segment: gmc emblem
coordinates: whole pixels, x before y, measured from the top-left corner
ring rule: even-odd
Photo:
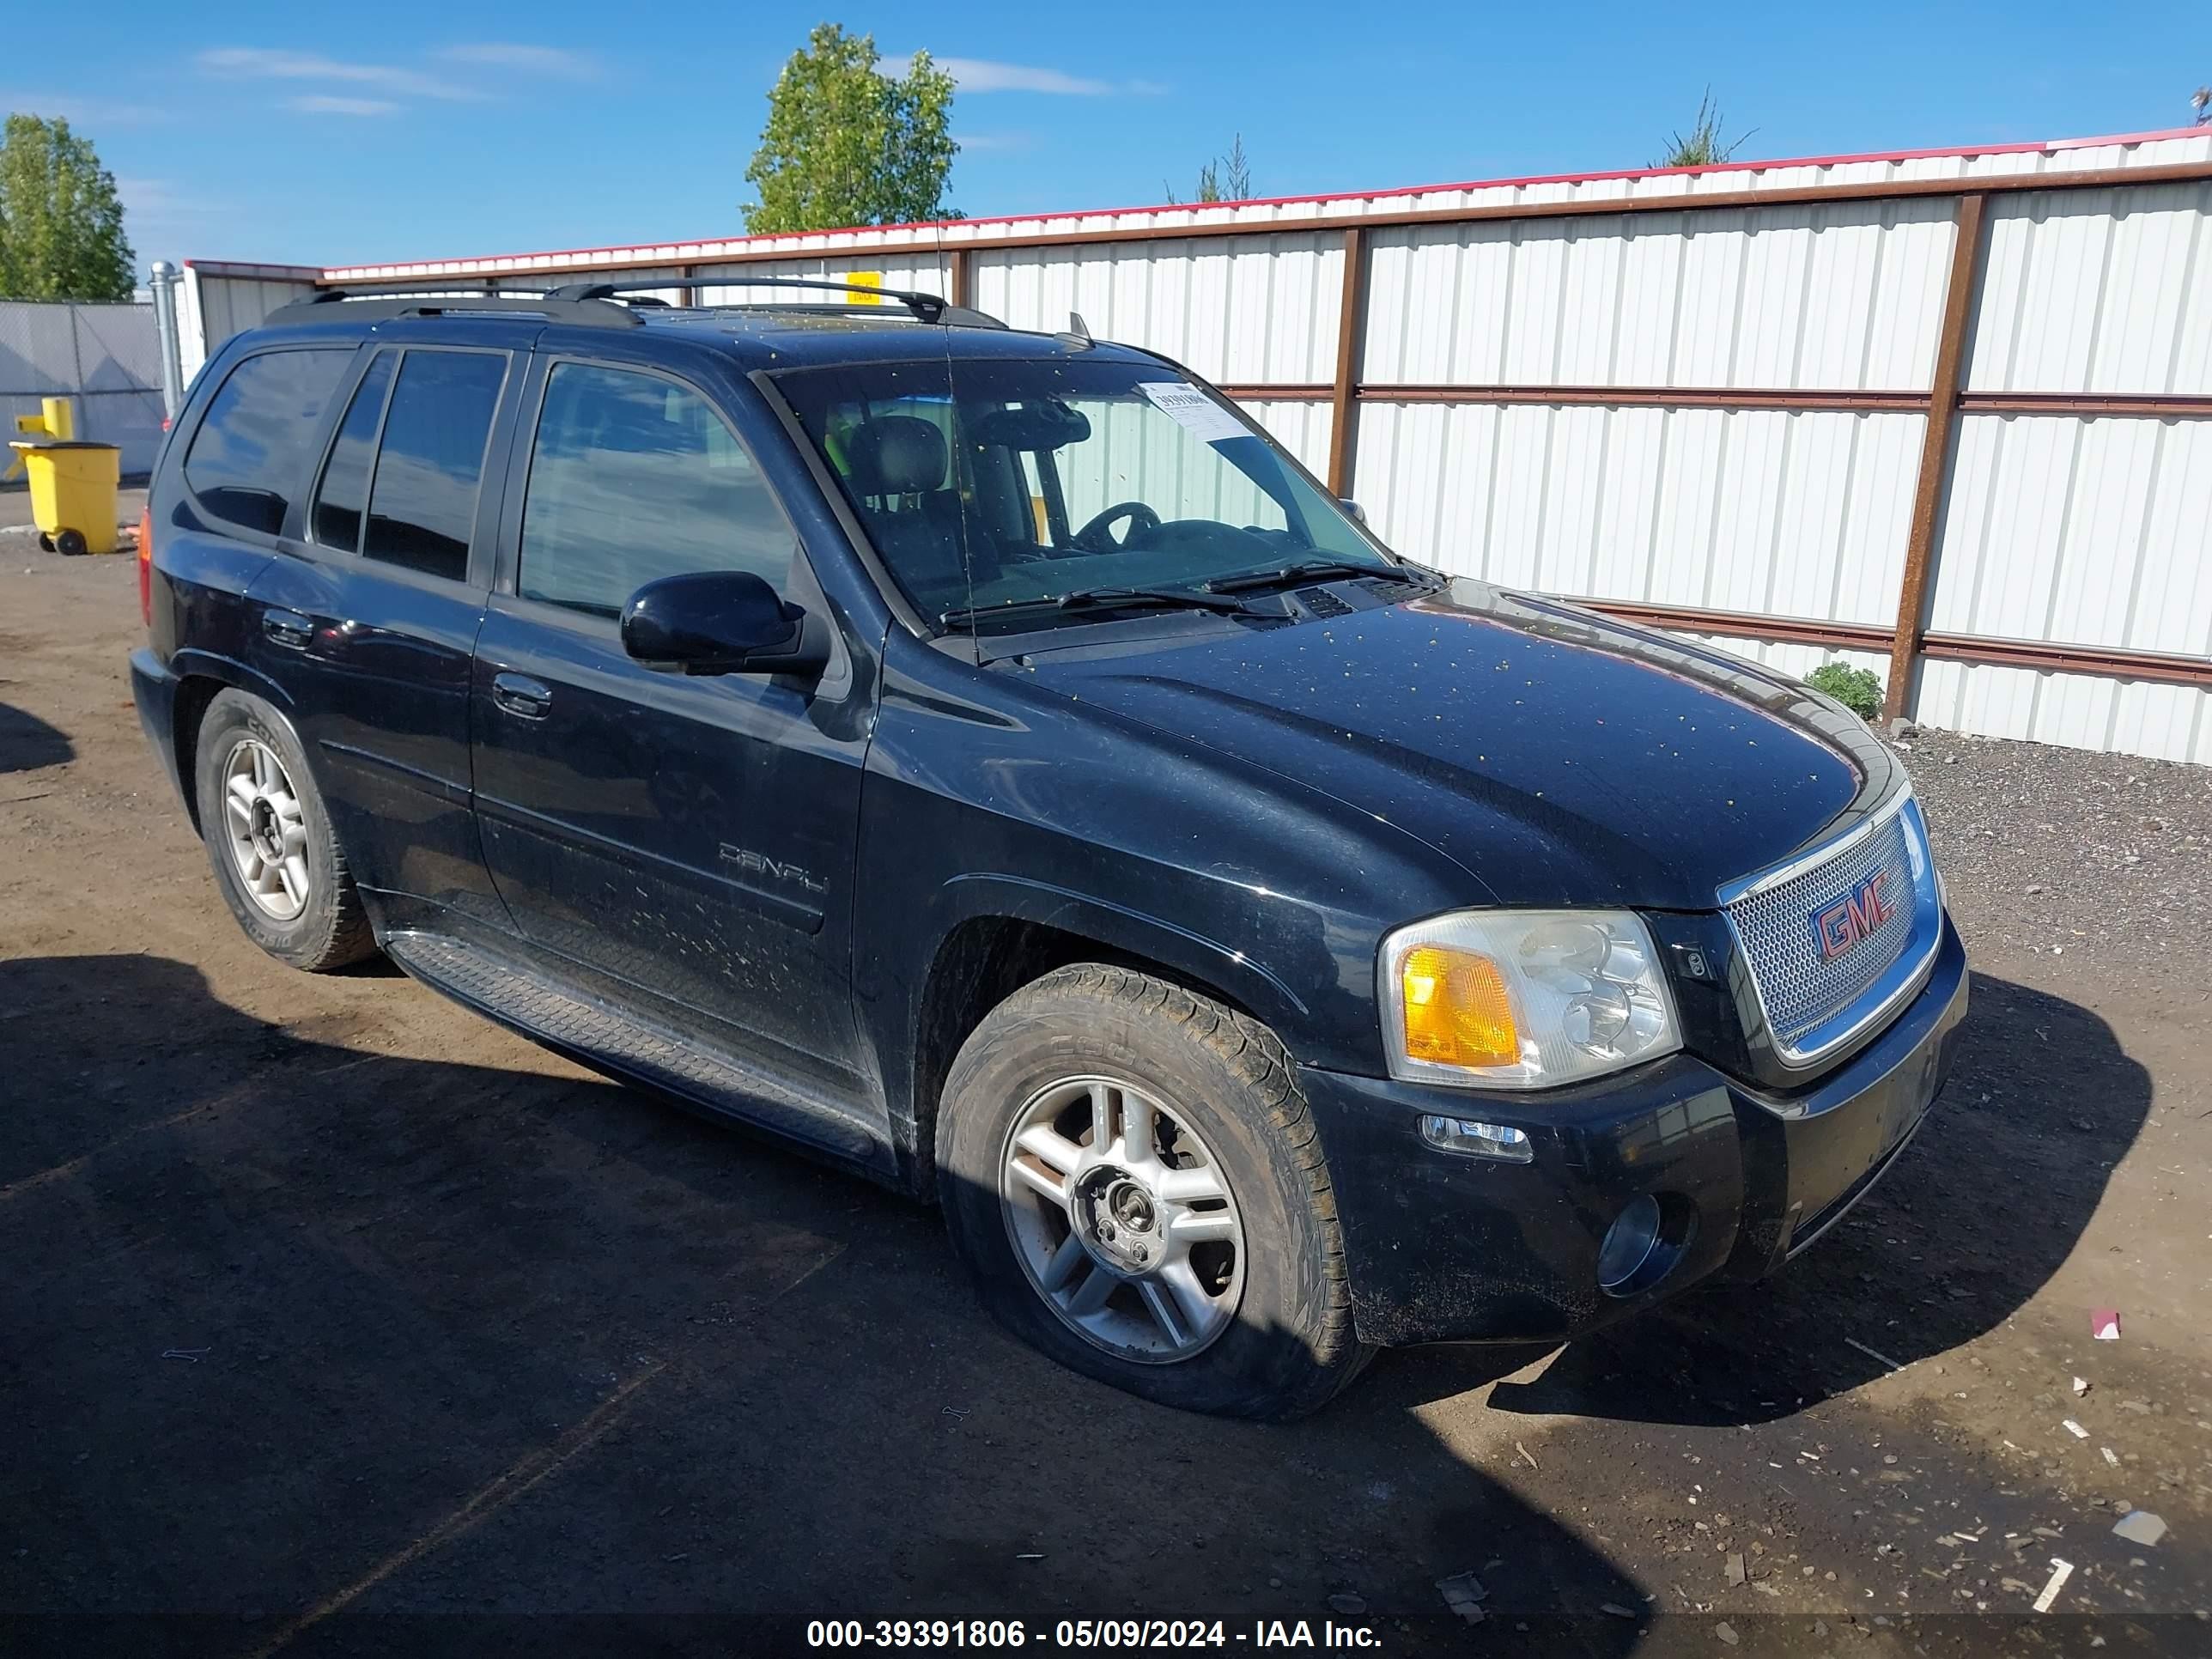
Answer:
[[[1824,961],[1832,961],[1844,955],[1875,932],[1896,914],[1896,904],[1885,895],[1893,872],[1887,866],[1875,871],[1842,899],[1812,916],[1812,924]]]

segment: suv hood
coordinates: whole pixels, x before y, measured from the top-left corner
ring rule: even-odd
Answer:
[[[1902,777],[1899,765],[1856,717],[1799,684],[1736,659],[1566,605],[1507,592],[1462,578],[1432,594],[1289,628],[1224,627],[1163,642],[1037,652],[1027,659],[1042,685],[1178,738],[1234,755],[1422,839],[1472,874],[1495,903],[1712,909],[1721,886],[1788,856],[1854,805],[1886,797]],[[1362,586],[1331,590],[1365,600]]]

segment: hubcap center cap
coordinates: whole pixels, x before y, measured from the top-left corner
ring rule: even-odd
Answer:
[[[251,810],[252,821],[250,833],[255,848],[264,858],[271,861],[280,861],[283,855],[282,829],[276,811],[266,796],[255,799]]]
[[[1079,1182],[1073,1208],[1074,1226],[1086,1249],[1103,1265],[1118,1274],[1131,1275],[1147,1272],[1161,1257],[1157,1200],[1144,1185],[1123,1170],[1103,1164]]]

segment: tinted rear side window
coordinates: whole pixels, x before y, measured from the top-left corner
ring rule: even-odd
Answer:
[[[270,351],[244,359],[228,374],[196,433],[183,467],[186,482],[204,507],[234,525],[274,535],[280,531],[292,500],[307,487],[313,446],[323,413],[354,353],[347,349]]]
[[[362,380],[337,434],[312,512],[313,538],[325,546],[357,552],[377,433],[382,418],[397,354],[387,350],[378,355]]]
[[[506,354],[411,349],[404,354],[386,420],[369,498],[368,520],[361,550],[362,556],[458,581],[465,578],[488,436],[509,361]]]
[[[554,366],[546,387],[525,498],[518,587],[520,596],[604,616],[615,616],[639,586],[663,576],[705,571],[747,570],[781,589],[789,578],[795,537],[758,470],[718,414],[696,392],[656,375],[566,362]]]

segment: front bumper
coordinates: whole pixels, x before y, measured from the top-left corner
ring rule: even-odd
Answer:
[[[1538,1097],[1455,1090],[1306,1069],[1300,1075],[1327,1155],[1346,1242],[1357,1327],[1363,1340],[1389,1346],[1440,1340],[1562,1341],[1702,1282],[1754,1280],[1768,1273],[1838,1219],[1904,1149],[1942,1087],[1968,1000],[1965,949],[1948,918],[1927,983],[1881,1036],[1819,1083],[1789,1097],[1760,1093],[1685,1054],[1589,1086]],[[1666,1252],[1622,1295],[1599,1286],[1600,1243],[1622,1208],[1649,1194],[1667,1218]],[[1510,1125],[1528,1135],[1534,1157],[1521,1164],[1439,1152],[1422,1140],[1417,1125],[1425,1113]]]

